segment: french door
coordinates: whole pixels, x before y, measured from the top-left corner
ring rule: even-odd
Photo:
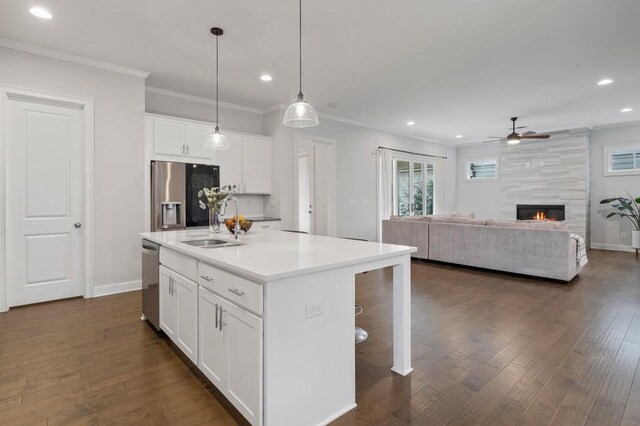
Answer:
[[[434,164],[422,161],[415,161],[407,159],[394,159],[394,214],[401,216],[409,216],[428,215],[434,213]]]

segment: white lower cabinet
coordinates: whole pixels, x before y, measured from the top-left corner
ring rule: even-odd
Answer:
[[[173,296],[173,281],[172,272],[166,268],[161,266],[160,269],[160,280],[159,284],[160,292],[160,327],[172,341],[175,340],[175,328],[176,318],[175,299]]]
[[[263,329],[263,320],[246,310],[222,298],[202,286],[199,289],[200,330],[199,335],[199,368],[252,425],[262,425],[263,381],[263,347],[262,343]]]
[[[160,266],[160,327],[193,363],[198,364],[198,285],[192,281],[162,266]]]

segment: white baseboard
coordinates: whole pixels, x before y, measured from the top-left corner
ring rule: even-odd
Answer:
[[[609,250],[614,251],[631,252],[635,252],[635,248],[634,250],[631,246],[619,245],[609,244],[591,243],[591,248],[594,249]]]
[[[94,287],[93,297],[98,297],[110,295],[127,292],[133,291],[140,290],[142,286],[142,283],[139,279],[134,281],[124,282],[98,286]]]

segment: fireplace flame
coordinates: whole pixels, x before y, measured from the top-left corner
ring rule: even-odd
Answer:
[[[545,212],[542,212],[540,211],[536,213],[534,217],[534,220],[546,220],[547,218]]]

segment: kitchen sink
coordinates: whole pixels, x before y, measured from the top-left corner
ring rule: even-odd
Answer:
[[[241,244],[231,242],[226,240],[212,239],[200,239],[198,240],[194,240],[182,241],[182,243],[192,246],[202,248],[217,248],[224,247],[237,246]]]

